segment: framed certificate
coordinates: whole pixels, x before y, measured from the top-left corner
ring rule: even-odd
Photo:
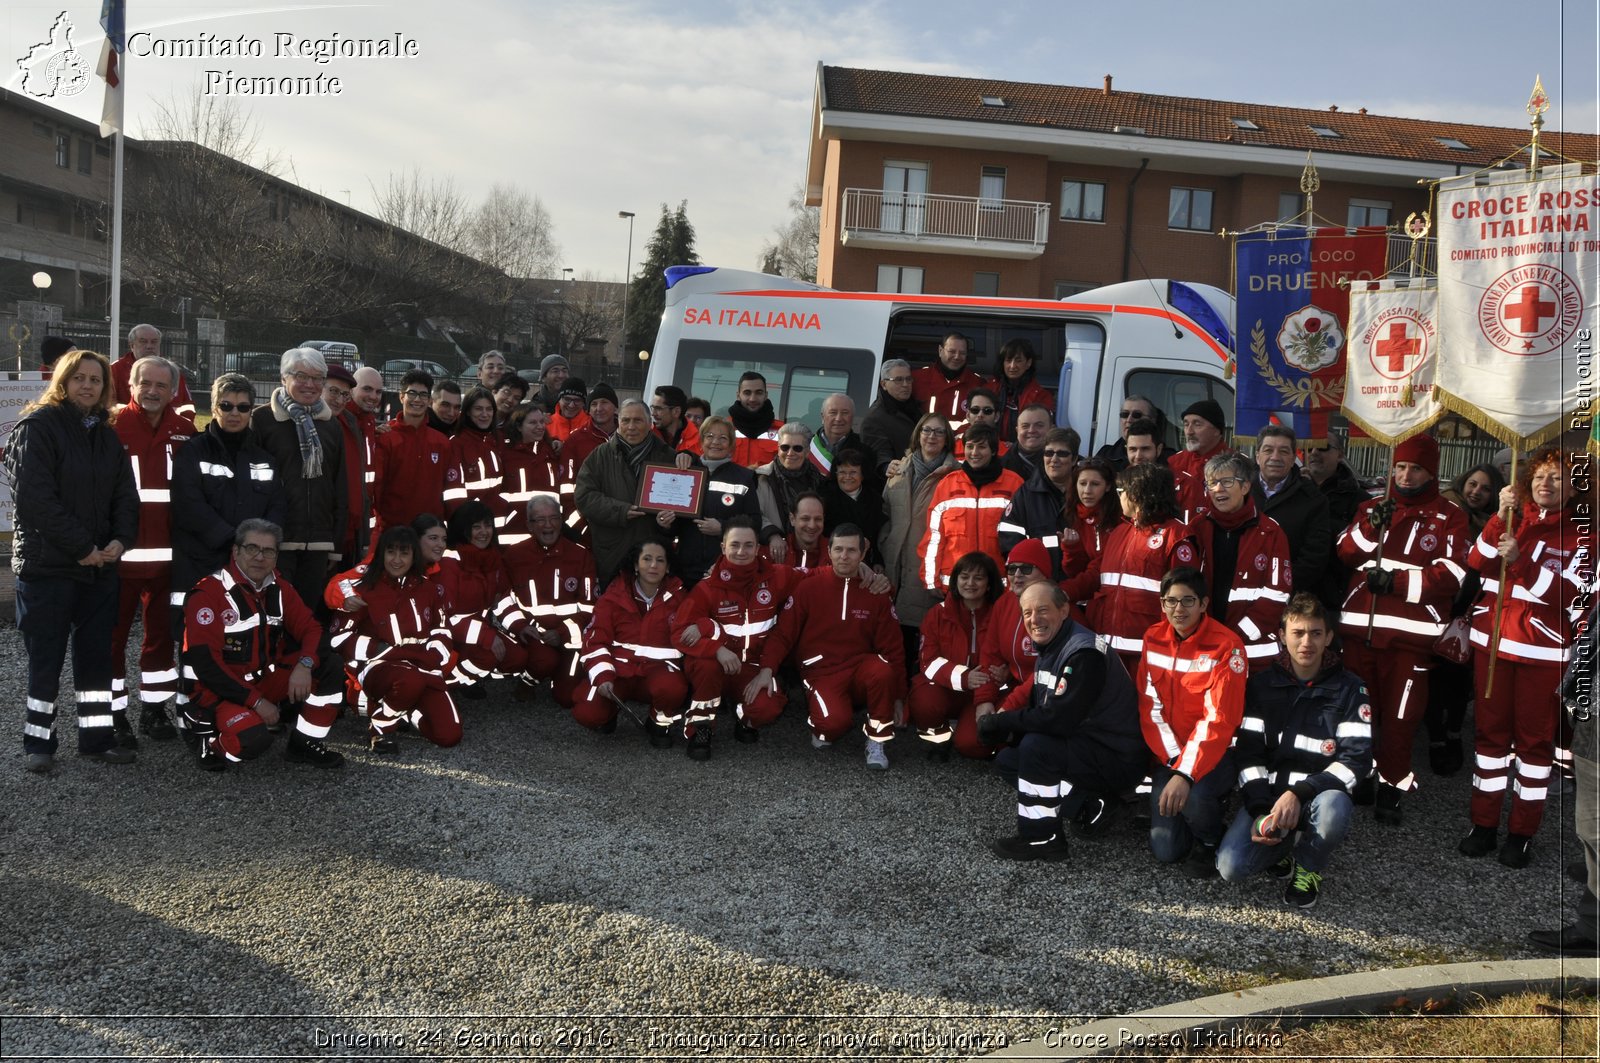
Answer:
[[[637,506],[648,511],[665,511],[692,516],[698,515],[703,494],[705,477],[705,469],[682,469],[667,465],[645,465],[641,478]]]

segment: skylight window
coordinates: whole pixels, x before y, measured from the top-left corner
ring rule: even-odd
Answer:
[[[1259,131],[1260,127],[1256,123],[1246,118],[1238,117],[1234,117],[1230,119],[1232,123],[1237,129],[1249,131]]]
[[[1470,146],[1458,139],[1453,137],[1435,137],[1436,141],[1443,146],[1451,150],[1466,151],[1471,150]]]
[[[1009,106],[1003,97],[996,95],[983,95],[981,98],[982,105],[988,107],[1004,107]]]
[[[1316,136],[1327,138],[1339,138],[1342,136],[1330,127],[1319,125],[1312,125],[1308,127]]]

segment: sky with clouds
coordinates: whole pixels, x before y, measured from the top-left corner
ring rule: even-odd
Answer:
[[[641,0],[404,0],[395,3],[278,5],[225,0],[152,4],[128,0],[128,31],[150,42],[194,42],[202,34],[260,42],[261,58],[139,56],[128,58],[128,131],[138,136],[159,106],[205,86],[208,69],[245,77],[337,75],[340,95],[235,98],[259,126],[261,146],[289,165],[298,183],[366,210],[390,175],[417,169],[427,178],[449,178],[473,201],[497,183],[513,183],[540,197],[551,213],[566,267],[620,280],[627,260],[628,225],[617,211],[637,211],[632,257],[635,267],[662,205],[686,200],[705,262],[752,269],[803,176],[817,63],[1095,86],[1109,72],[1126,91],[1341,109],[1496,125],[1525,125],[1524,103],[1537,73],[1554,100],[1548,127],[1594,132],[1600,123],[1595,0],[1423,3],[1359,0],[1339,4],[1232,0],[1185,4],[1140,0],[1110,4],[1025,0],[996,5],[948,2],[645,2]],[[0,23],[8,89],[21,82],[15,65],[65,8],[75,24],[74,42],[92,66],[100,48],[99,4],[7,0]],[[408,37],[417,43],[415,57],[313,60],[275,55],[282,33],[295,39]],[[99,119],[99,82],[61,104],[81,117]]]

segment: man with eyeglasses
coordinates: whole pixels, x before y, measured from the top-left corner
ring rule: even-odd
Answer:
[[[913,395],[922,412],[937,412],[949,419],[958,438],[966,423],[964,408],[966,398],[972,390],[983,385],[983,378],[969,366],[970,340],[959,332],[949,332],[941,341],[934,364],[921,367],[913,372]]]
[[[656,389],[649,409],[654,425],[654,432],[674,453],[683,452],[697,455],[700,451],[697,427],[683,416],[688,399],[682,389],[674,385],[665,385]]]
[[[1164,416],[1152,400],[1142,395],[1129,395],[1121,404],[1118,415],[1119,439],[1104,445],[1093,456],[1107,460],[1118,473],[1130,465],[1129,453],[1130,431],[1133,422],[1150,421],[1149,435],[1154,449],[1150,460],[1164,463],[1175,452],[1163,442],[1163,426]]]
[[[273,391],[267,403],[254,407],[250,425],[256,441],[272,455],[273,463],[285,487],[287,505],[276,577],[292,586],[302,601],[314,610],[322,609],[322,597],[330,571],[330,557],[342,538],[348,511],[342,432],[322,396],[328,369],[322,353],[312,347],[287,350],[280,361],[281,386]]]
[[[1050,429],[1040,454],[1040,466],[1016,492],[1005,510],[998,528],[999,548],[1006,557],[1022,539],[1038,539],[1047,547],[1051,561],[1048,576],[1056,580],[1064,578],[1062,534],[1064,508],[1073,498],[1073,479],[1076,456],[1075,435],[1070,429]]]
[[[288,721],[286,710],[298,703],[285,754],[287,760],[327,769],[343,767],[344,757],[324,744],[344,695],[344,670],[338,657],[323,646],[323,630],[302,600],[273,570],[280,557],[281,531],[266,520],[248,519],[238,525],[230,564],[200,581],[186,599],[183,664],[189,699],[185,708],[191,733],[198,741],[199,766],[208,771],[223,771],[231,764],[260,757],[272,744],[272,728]]]
[[[1025,406],[1015,417],[1016,443],[1005,452],[1003,464],[1008,469],[1015,472],[1026,481],[1044,466],[1043,452],[1048,434],[1053,431],[1051,409],[1043,404],[1036,403]],[[1071,448],[1075,465],[1081,438],[1071,427],[1060,430],[1070,433],[1072,438]]]
[[[1292,590],[1316,593],[1321,586],[1332,552],[1333,533],[1327,499],[1312,481],[1301,473],[1295,462],[1296,438],[1292,429],[1282,425],[1269,425],[1259,430],[1254,456],[1260,472],[1251,491],[1258,509],[1279,523],[1289,543],[1293,573]]]
[[[1235,771],[1228,751],[1242,716],[1249,663],[1239,636],[1211,615],[1206,578],[1197,568],[1177,568],[1161,579],[1160,602],[1164,617],[1146,632],[1135,682],[1139,698],[1139,721],[1148,747],[1158,765],[1151,775],[1150,848],[1162,864],[1186,860],[1189,874],[1200,879],[1216,876],[1216,851],[1223,834],[1227,799],[1234,786]]]
[[[376,506],[381,526],[385,528],[410,523],[420,514],[427,513],[442,517],[448,473],[451,467],[449,440],[428,424],[432,378],[426,371],[412,369],[403,376],[400,384],[401,416],[390,422],[390,431],[379,438],[384,474]]]
[[[589,550],[564,536],[561,503],[554,494],[537,494],[527,502],[526,515],[529,537],[509,548],[504,555],[510,589],[496,608],[495,622],[527,650],[527,667],[514,694],[520,700],[532,700],[537,681],[550,680],[552,697],[564,709],[571,710],[584,681],[579,659],[583,631],[592,615],[596,591],[595,559]],[[640,436],[647,434],[640,425]]]
[[[1250,489],[1256,472],[1250,459],[1231,451],[1214,456],[1205,466],[1205,485],[1211,504],[1203,516],[1189,523],[1206,563],[1210,615],[1236,632],[1243,641],[1252,671],[1267,667],[1278,652],[1277,622],[1291,595],[1292,566],[1289,542],[1282,527],[1271,517],[1259,511]]]
[[[923,410],[913,394],[913,374],[909,363],[902,358],[885,360],[880,371],[878,398],[867,411],[861,426],[862,439],[874,456],[877,470],[881,473],[889,463],[904,456],[911,447],[911,434]]]
[[[1106,797],[1132,784],[1143,770],[1148,755],[1140,734],[1134,686],[1119,658],[1106,641],[1071,618],[1072,603],[1060,586],[1044,580],[1028,587],[1020,601],[1026,629],[1039,653],[1031,683],[1016,686],[1001,710],[978,717],[979,739],[990,745],[1006,745],[997,755],[997,768],[1017,789],[1017,834],[992,842],[991,850],[1004,860],[1061,862],[1068,855],[1067,824],[1078,819],[1087,807],[1102,807]]]
[[[142,614],[143,634],[139,664],[140,732],[161,742],[177,737],[163,705],[177,694],[178,682],[169,617],[172,573],[170,471],[176,452],[197,432],[191,419],[172,408],[180,373],[171,361],[156,355],[141,358],[131,373],[132,401],[114,410],[109,420],[129,457],[140,499],[137,541],[121,557],[117,565],[120,586],[117,616],[111,639],[112,717],[121,744],[132,749],[138,745],[127,715],[126,648],[135,615]]]

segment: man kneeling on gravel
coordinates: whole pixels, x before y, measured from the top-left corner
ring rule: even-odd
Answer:
[[[1373,771],[1370,697],[1360,678],[1346,669],[1330,646],[1333,636],[1324,605],[1312,594],[1299,593],[1290,601],[1281,620],[1282,652],[1270,667],[1251,675],[1246,687],[1244,715],[1237,731],[1234,751],[1243,805],[1220,845],[1216,864],[1223,879],[1236,882],[1270,866],[1273,877],[1285,882],[1284,903],[1305,910],[1316,905],[1325,867],[1350,828],[1353,788]]]
[[[1058,585],[1044,580],[1028,587],[1020,598],[1023,622],[1039,653],[1031,683],[1022,683],[1007,698],[1002,709],[977,718],[978,738],[991,747],[1015,742],[999,752],[996,765],[1006,778],[1016,778],[1018,834],[991,843],[995,854],[1008,860],[1064,860],[1068,845],[1063,824],[1071,821],[1087,799],[1115,794],[1136,784],[1144,773],[1148,756],[1137,717],[1135,688],[1121,660],[1105,640],[1070,618],[1070,598]]]

